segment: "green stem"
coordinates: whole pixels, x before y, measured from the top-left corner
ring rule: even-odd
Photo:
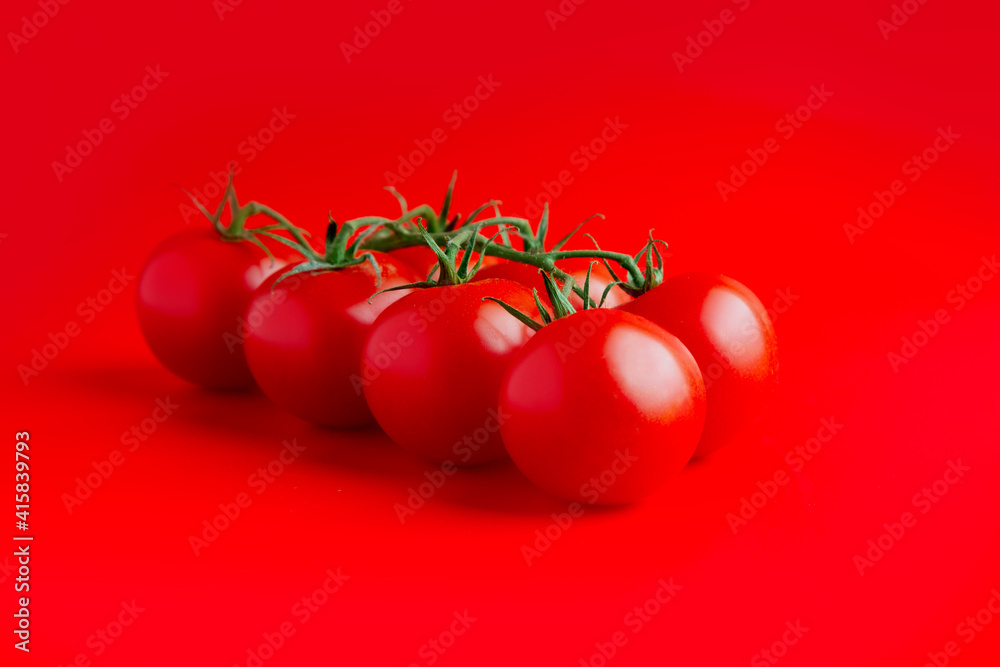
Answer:
[[[255,201],[251,201],[239,210],[247,212],[243,219],[252,215],[259,214],[263,214],[273,219],[284,229],[302,246],[304,251],[308,251],[307,259],[316,261],[322,258],[312,247],[298,228],[288,220],[281,214],[267,206]]]
[[[578,250],[546,252],[533,252],[518,250],[508,246],[499,244],[487,244],[488,238],[477,232],[475,250],[484,254],[537,267],[553,275],[572,289],[582,299],[590,298],[570,275],[556,265],[556,261],[561,259],[576,258],[606,259],[618,264],[628,272],[635,284],[643,285],[644,277],[635,261],[630,255],[602,250]],[[425,239],[419,234],[407,232],[370,239],[361,245],[363,249],[386,252],[412,246],[426,245]],[[427,233],[427,236],[443,248],[460,234],[468,234],[468,227],[450,232]],[[501,218],[482,221],[490,224],[509,224],[518,228],[519,232],[530,232],[530,225],[526,220],[515,218]],[[529,233],[526,238],[532,238]]]
[[[487,237],[479,235],[476,245],[477,252],[485,248],[485,254],[537,267],[552,273],[565,282],[568,275],[556,266],[555,262],[561,259],[578,258],[606,259],[615,262],[627,271],[636,284],[642,284],[644,277],[636,262],[630,255],[602,250],[576,250],[541,253],[517,250],[511,247],[499,244],[491,244],[486,248]],[[364,249],[387,252],[392,250],[425,244],[424,240],[419,234],[405,233],[371,239],[362,245]],[[457,235],[457,232],[440,232],[428,235],[440,246],[444,246]],[[519,227],[518,222],[527,225],[527,221],[511,218],[506,218],[496,221],[490,219],[488,224],[513,224]]]
[[[322,253],[317,252],[306,238],[307,234],[274,209],[255,201],[240,206],[236,198],[231,179],[224,199],[215,217],[194,201],[224,237],[235,239],[248,239],[258,243],[257,234],[271,236],[296,249],[310,262],[334,267],[365,261],[376,261],[372,254],[358,254],[364,251],[389,251],[432,243],[445,250],[451,263],[459,245],[484,255],[529,265],[544,271],[563,283],[562,295],[576,292],[589,306],[590,296],[571,276],[556,265],[556,261],[574,258],[598,259],[616,263],[630,275],[627,283],[617,283],[629,293],[650,290],[651,280],[638,267],[638,258],[626,254],[602,250],[561,250],[562,246],[572,233],[562,240],[550,252],[544,248],[544,232],[547,225],[547,207],[537,234],[527,219],[500,216],[495,202],[490,202],[476,210],[466,222],[471,223],[480,212],[492,204],[497,212],[496,217],[479,221],[475,227],[465,226],[446,231],[448,223],[445,213],[449,212],[454,181],[453,177],[440,215],[426,203],[409,210],[404,199],[394,192],[402,210],[401,216],[394,220],[377,216],[362,217],[329,229],[334,238],[328,238]],[[480,230],[485,226],[499,226],[503,235],[510,227],[523,239],[523,251],[506,244],[493,243]],[[252,228],[246,227],[247,218],[261,213],[278,223]],[[223,206],[228,203],[232,212],[230,225],[222,229],[219,220]],[[288,232],[293,241],[274,236],[271,230],[282,229]],[[468,269],[471,252],[467,252],[461,271]],[[357,231],[364,228],[369,228],[351,242]]]
[[[596,249],[590,250],[554,251],[546,254],[555,260],[575,258],[604,259],[613,261],[617,263],[628,272],[631,278],[639,283],[643,281],[643,275],[632,257],[626,254]]]

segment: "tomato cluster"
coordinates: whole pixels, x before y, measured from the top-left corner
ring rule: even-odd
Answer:
[[[649,494],[682,469],[693,456],[708,454],[729,442],[760,417],[777,382],[777,355],[774,330],[761,301],[741,283],[719,275],[685,274],[663,279],[653,238],[645,248],[646,270],[643,275],[631,257],[597,250],[591,253],[544,251],[545,216],[536,237],[520,231],[526,250],[493,244],[476,227],[445,227],[451,191],[440,215],[428,207],[406,209],[398,221],[370,218],[330,227],[325,255],[316,254],[298,229],[260,204],[238,207],[231,193],[233,224],[227,228],[218,223],[222,208],[209,216],[217,230],[186,231],[169,238],[154,250],[139,278],[138,320],[149,347],[168,370],[189,381],[213,389],[258,385],[275,404],[309,422],[333,428],[356,428],[376,422],[391,439],[417,456],[468,466],[508,456],[535,485],[562,498],[607,504],[630,503]],[[269,260],[257,236],[271,237],[297,249],[305,259],[288,264]],[[281,224],[249,229],[242,224],[246,216],[263,211]],[[616,260],[629,276],[622,280],[607,259]],[[283,228],[294,235],[293,241],[272,232]]]

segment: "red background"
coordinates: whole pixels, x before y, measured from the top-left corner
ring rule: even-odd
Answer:
[[[33,456],[32,655],[2,647],[3,664],[70,665],[81,653],[95,665],[238,665],[286,620],[297,630],[264,665],[429,664],[420,649],[466,610],[477,619],[435,663],[578,665],[621,629],[629,639],[608,664],[746,665],[797,621],[809,629],[780,661],[788,665],[922,665],[950,641],[958,642],[957,666],[1000,662],[1000,618],[965,643],[956,626],[984,607],[1000,580],[997,327],[1000,281],[990,282],[959,311],[947,295],[997,252],[997,10],[992,3],[928,1],[886,40],[876,23],[894,12],[890,0],[823,4],[768,0],[673,3],[586,1],[553,30],[546,15],[558,2],[410,2],[348,63],[339,46],[387,3],[242,2],[221,18],[210,0],[167,4],[69,2],[26,42],[3,53],[5,215],[0,226],[5,301],[2,340],[3,438],[12,452],[14,431],[30,430]],[[753,435],[687,470],[669,487],[632,508],[588,511],[528,567],[520,551],[566,507],[531,487],[508,462],[459,472],[402,526],[392,510],[433,466],[410,457],[377,432],[342,433],[320,430],[282,413],[258,395],[213,394],[188,386],[161,369],[143,345],[133,313],[134,283],[88,323],[77,305],[106,286],[116,268],[134,276],[157,240],[186,227],[178,185],[201,189],[234,158],[241,160],[238,191],[319,232],[329,211],[340,218],[398,210],[381,186],[400,158],[440,126],[448,136],[399,188],[412,202],[438,205],[452,169],[460,169],[456,204],[465,212],[493,196],[517,214],[566,168],[574,177],[551,205],[556,233],[597,211],[608,217],[591,228],[606,247],[636,251],[650,227],[673,245],[669,271],[717,269],[746,283],[770,306],[783,289],[799,297],[777,320],[783,367],[780,395]],[[293,437],[307,450],[198,557],[187,540]],[[80,506],[68,513],[60,497],[121,445],[120,434],[152,414],[155,399],[168,397],[181,407]],[[831,417],[844,428],[744,526],[732,531],[726,517],[778,470],[793,472],[783,458]],[[82,330],[39,375],[23,383],[17,368],[71,320]],[[897,178],[907,189],[869,229],[851,243],[843,227]],[[781,148],[724,202],[716,184],[771,136]],[[60,182],[51,165],[106,116],[116,128]],[[681,73],[671,55],[728,7],[736,18]],[[908,510],[917,523],[861,577],[853,560]],[[303,625],[290,609],[338,567],[351,579]],[[887,358],[940,308],[951,318],[897,373]],[[623,618],[670,578],[683,588],[635,635]],[[133,599],[145,611],[98,657],[87,641]],[[915,183],[901,165],[931,145],[940,126],[961,136]],[[911,501],[958,459],[972,469],[924,514]],[[158,65],[169,75],[123,120],[110,104]],[[455,130],[442,116],[490,74],[501,85]],[[833,94],[789,139],[776,132],[774,122],[806,102],[814,85]],[[250,163],[239,144],[266,125],[275,106],[296,116]],[[571,155],[598,135],[607,117],[628,126],[583,172]],[[19,32],[38,4],[15,0],[0,9],[0,29]],[[12,575],[0,569],[3,627],[13,627]]]

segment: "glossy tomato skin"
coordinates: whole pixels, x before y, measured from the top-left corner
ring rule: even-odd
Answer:
[[[365,402],[359,378],[362,347],[370,326],[385,308],[406,294],[405,290],[379,294],[368,304],[369,297],[379,290],[414,282],[416,277],[412,270],[383,253],[374,253],[381,269],[381,284],[376,287],[377,275],[369,262],[333,271],[299,274],[283,280],[272,289],[280,275],[272,276],[255,291],[246,316],[249,332],[246,342],[246,355],[251,372],[261,388],[272,401],[289,412],[309,422],[335,428],[361,427],[373,421]]]
[[[472,280],[499,279],[511,280],[537,290],[544,305],[548,303],[543,280],[536,267],[518,262],[502,260],[494,265],[481,269]],[[596,303],[600,303],[604,289],[614,280],[602,263],[599,262],[593,266],[591,273],[590,296]],[[571,275],[581,288],[585,283],[588,267],[592,260],[574,258],[558,262],[559,267]],[[609,292],[604,307],[611,308],[632,300],[628,294],[616,287]],[[582,310],[582,299],[574,293],[570,297],[571,304],[578,310]]]
[[[687,346],[698,362],[706,384],[708,411],[704,435],[696,453],[699,457],[713,452],[730,442],[759,418],[770,399],[776,386],[778,365],[777,344],[773,326],[763,304],[747,287],[730,278],[713,274],[687,273],[666,279],[662,284],[619,308],[649,319],[675,335]]]
[[[491,280],[474,283],[417,290],[385,309],[372,328],[365,346],[362,374],[367,402],[379,425],[398,444],[421,457],[440,462],[449,461],[457,465],[472,465],[506,456],[499,432],[503,419],[496,402],[501,378],[511,357],[534,332],[485,296],[498,298],[530,315],[537,313],[529,289],[511,281]]]
[[[593,504],[615,505],[633,502],[649,494],[682,469],[691,457],[700,438],[705,416],[705,389],[695,360],[678,339],[646,319],[618,310],[593,309],[576,313],[544,327],[515,355],[502,382],[499,398],[500,413],[507,416],[501,429],[504,444],[515,464],[534,484],[561,498]]]
[[[189,229],[170,236],[157,246],[146,261],[139,276],[137,292],[137,315],[140,328],[148,346],[159,361],[172,373],[192,383],[211,388],[240,388],[252,386],[254,382],[245,358],[240,324],[253,292],[269,274],[279,268],[280,263],[273,264],[263,251],[249,242],[224,240],[213,229]]]

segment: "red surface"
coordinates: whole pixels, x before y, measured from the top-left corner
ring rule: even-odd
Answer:
[[[584,3],[552,30],[546,15],[557,2],[407,3],[349,63],[338,45],[387,3],[241,3],[222,17],[207,0],[178,4],[69,2],[4,60],[4,233],[3,432],[11,463],[14,431],[32,432],[31,656],[3,646],[3,664],[92,665],[253,665],[247,654],[288,621],[294,632],[264,665],[431,664],[431,642],[467,611],[475,621],[434,664],[601,664],[595,645],[626,639],[608,665],[771,664],[757,653],[782,640],[788,622],[809,628],[779,661],[787,665],[921,665],[950,647],[949,665],[995,665],[1000,659],[1000,617],[974,631],[966,624],[1000,588],[997,322],[1000,281],[975,282],[983,260],[998,252],[996,5],[929,0],[885,39],[877,22],[892,18],[893,2]],[[146,255],[165,235],[198,223],[173,183],[205,192],[233,159],[239,159],[238,190],[319,233],[329,211],[339,218],[398,210],[381,188],[400,158],[433,137],[437,147],[398,187],[410,200],[438,205],[453,168],[459,168],[458,210],[500,197],[505,212],[536,214],[538,195],[552,190],[553,239],[595,211],[608,217],[587,224],[606,247],[637,251],[649,226],[672,244],[671,270],[721,270],[749,286],[775,311],[781,358],[780,395],[754,435],[693,466],[648,501],[623,509],[589,509],[528,566],[521,552],[567,506],[536,491],[508,462],[456,473],[402,525],[393,507],[436,471],[373,431],[339,433],[312,428],[253,395],[207,393],[167,375],[143,346],[133,312],[134,283],[98,311],[85,301],[100,296],[117,269],[134,276]],[[114,130],[60,182],[51,164],[104,120]],[[854,559],[907,511],[915,517],[898,542],[860,576]],[[237,497],[252,502],[197,556],[188,538]],[[124,462],[69,514],[62,498],[117,449]],[[26,386],[17,370],[72,321],[80,331]],[[728,8],[721,34],[679,72],[672,54]],[[351,578],[304,622],[292,609],[339,569]],[[723,202],[717,185],[749,152],[768,160]],[[152,417],[158,399],[179,405],[133,452],[126,431]],[[144,611],[98,656],[96,638],[132,600]],[[762,486],[775,493],[735,535],[726,517]],[[656,594],[662,580],[682,587],[641,627],[629,613]],[[279,455],[286,439],[305,448],[272,483],[253,475]],[[3,32],[19,30],[38,3],[15,0],[0,8]],[[934,502],[916,497],[946,475],[951,461],[970,468]],[[6,628],[13,627],[12,574],[3,569],[0,602]],[[872,208],[874,223],[852,242],[843,226],[858,219],[858,207]],[[926,345],[895,370],[888,358],[913,336]],[[115,100],[145,79],[152,89],[133,110]],[[936,142],[947,149],[923,172],[911,160]],[[465,119],[448,110],[478,89],[483,99]],[[780,119],[810,101],[816,108],[798,128]],[[816,436],[827,440],[808,462],[794,453]],[[270,124],[277,132],[261,150],[245,142]],[[603,133],[610,142],[592,159],[580,150]]]

